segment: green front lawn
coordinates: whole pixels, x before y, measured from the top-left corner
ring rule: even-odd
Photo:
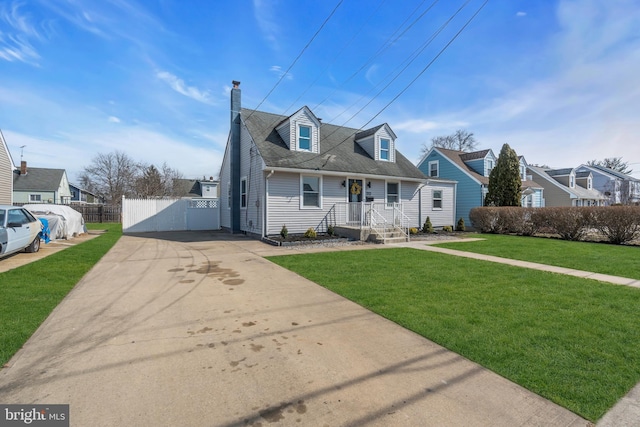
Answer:
[[[440,243],[435,246],[538,263],[606,274],[631,278],[640,279],[640,247],[607,244],[603,243],[579,242],[545,238],[489,234],[468,235],[468,237],[483,238],[483,241],[447,243]]]
[[[562,275],[406,248],[396,248],[367,251],[350,251],[270,257],[271,261],[289,269],[467,358],[593,421],[597,420],[640,380],[640,290]]]
[[[53,254],[34,262],[0,274],[0,366],[4,365],[22,346],[74,286],[102,257],[116,242],[122,234],[121,224],[109,223],[87,224],[87,229],[109,231],[95,238]]]

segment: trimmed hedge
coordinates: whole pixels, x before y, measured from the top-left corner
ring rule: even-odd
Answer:
[[[566,240],[584,240],[588,234],[597,233],[609,242],[617,244],[624,244],[634,240],[640,238],[640,206],[608,206],[606,207],[557,207],[535,208],[507,207],[480,207],[472,209],[469,216],[473,227],[482,233],[532,235],[541,234],[555,234]]]

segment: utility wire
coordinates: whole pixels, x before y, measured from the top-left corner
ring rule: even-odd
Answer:
[[[367,122],[358,129],[353,132],[339,143],[323,153],[320,153],[309,159],[304,160],[295,164],[296,165],[302,164],[310,161],[322,155],[325,155],[336,148],[349,140],[368,125],[383,112],[415,83],[430,67],[450,46],[470,24],[477,16],[484,7],[485,7],[489,0],[485,0],[475,13],[471,16],[461,28],[445,45],[436,55],[409,83],[376,114]]]
[[[278,86],[304,53],[313,41],[321,31],[344,1],[345,0],[340,0],[329,15],[309,41],[287,69],[273,87],[253,111],[257,110],[266,100]],[[252,113],[246,118],[247,119],[250,117]]]

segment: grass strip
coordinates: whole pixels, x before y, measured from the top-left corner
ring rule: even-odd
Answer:
[[[470,242],[440,243],[434,246],[507,258],[575,269],[636,279],[640,280],[640,247],[588,242],[577,242],[546,238],[488,234],[468,235],[485,240]]]
[[[36,261],[0,274],[0,366],[4,365],[24,344],[51,312],[87,272],[103,257],[122,235],[121,224],[109,223],[87,224],[89,230],[109,230],[97,237],[55,253]]]
[[[562,275],[405,248],[394,248],[371,251],[348,251],[269,257],[271,261],[303,276],[455,352],[592,421],[596,421],[640,380],[640,327],[640,290]]]

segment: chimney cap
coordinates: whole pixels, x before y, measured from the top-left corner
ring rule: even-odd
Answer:
[[[232,81],[233,87],[234,88],[238,89],[241,82],[239,81],[234,80]]]

